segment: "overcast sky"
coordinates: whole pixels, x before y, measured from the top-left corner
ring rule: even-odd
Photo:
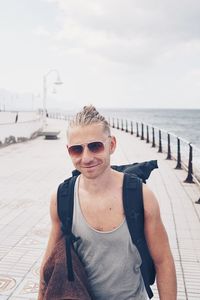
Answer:
[[[98,107],[167,108],[200,108],[200,0],[194,0],[87,0],[0,0],[0,105],[5,107],[25,105],[26,97],[26,107],[37,106],[42,106],[43,92],[43,76],[47,81],[47,108],[56,107],[66,109],[72,109],[90,103]],[[57,70],[64,83],[56,88],[57,93],[52,95],[53,83],[57,78]]]

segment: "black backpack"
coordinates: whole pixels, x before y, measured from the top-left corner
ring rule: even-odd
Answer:
[[[158,167],[156,159],[146,162],[130,164],[131,165],[111,166],[113,169],[126,173],[124,174],[123,193],[123,204],[128,228],[133,242],[139,251],[142,261],[141,267],[140,268],[147,293],[150,299],[154,296],[150,286],[155,282],[156,273],[154,264],[147,245],[144,233],[144,212],[142,190],[142,182],[146,182],[152,170]],[[73,170],[72,176],[59,185],[57,193],[57,203],[58,215],[61,221],[62,226],[62,230],[66,238],[66,251],[67,261],[68,281],[74,281],[74,277],[71,253],[71,245],[73,248],[73,242],[79,238],[74,236],[71,230],[72,226],[74,198],[74,187],[77,177],[80,173],[76,170]],[[133,197],[135,201],[130,201]]]

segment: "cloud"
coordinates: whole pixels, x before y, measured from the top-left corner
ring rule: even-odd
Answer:
[[[41,25],[39,26],[33,30],[33,34],[37,35],[35,36],[46,37],[50,37],[51,35],[51,33],[43,26]]]
[[[179,45],[183,46],[192,40],[199,39],[200,33],[200,19],[198,13],[200,6],[200,2],[193,0],[189,2],[185,0],[169,1],[164,0],[159,2],[154,0],[150,1],[116,0],[103,0],[99,1],[95,0],[55,0],[62,14],[60,22],[62,28],[58,31],[54,37],[55,41],[58,41],[68,49],[83,49],[88,52],[102,56],[107,59],[114,62],[130,64],[148,65],[159,61],[159,57],[165,55],[169,52],[173,52]]]
[[[63,107],[87,102],[89,98],[99,105],[110,106],[114,105],[135,106],[182,106],[187,102],[187,106],[199,107],[199,82],[200,62],[199,58],[200,44],[200,20],[199,16],[200,6],[200,0],[164,0],[160,1],[154,0],[48,0],[32,1],[21,10],[18,5],[12,7],[12,14],[8,9],[6,15],[4,5],[0,11],[4,11],[1,21],[4,25],[1,34],[2,41],[1,52],[1,85],[6,88],[15,90],[19,93],[25,91],[37,91],[42,90],[42,75],[52,68],[58,69],[64,83],[59,89],[59,94],[56,101],[63,101]]]

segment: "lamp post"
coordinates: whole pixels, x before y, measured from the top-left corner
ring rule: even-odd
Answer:
[[[57,77],[55,82],[54,83],[54,84],[59,85],[63,83],[60,78],[60,77],[59,73],[57,69],[52,69],[48,71],[43,77],[43,116],[45,126],[46,124],[46,115],[47,111],[46,107],[47,91],[47,77],[48,77],[50,73],[56,73]]]

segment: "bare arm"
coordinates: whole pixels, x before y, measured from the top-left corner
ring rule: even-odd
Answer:
[[[172,254],[170,248],[167,234],[161,219],[159,206],[155,196],[149,189],[146,185],[143,185],[144,208],[145,218],[145,234],[150,251],[155,264],[156,270],[156,278],[159,295],[159,300],[177,300],[177,289],[176,274],[174,262]]]
[[[44,265],[48,258],[50,256],[55,245],[61,237],[62,235],[61,226],[59,218],[57,212],[57,197],[55,193],[51,195],[50,207],[51,227],[51,229],[47,246],[41,265],[40,270],[40,283],[38,296],[38,300],[43,300],[44,281],[43,276],[43,269]]]

